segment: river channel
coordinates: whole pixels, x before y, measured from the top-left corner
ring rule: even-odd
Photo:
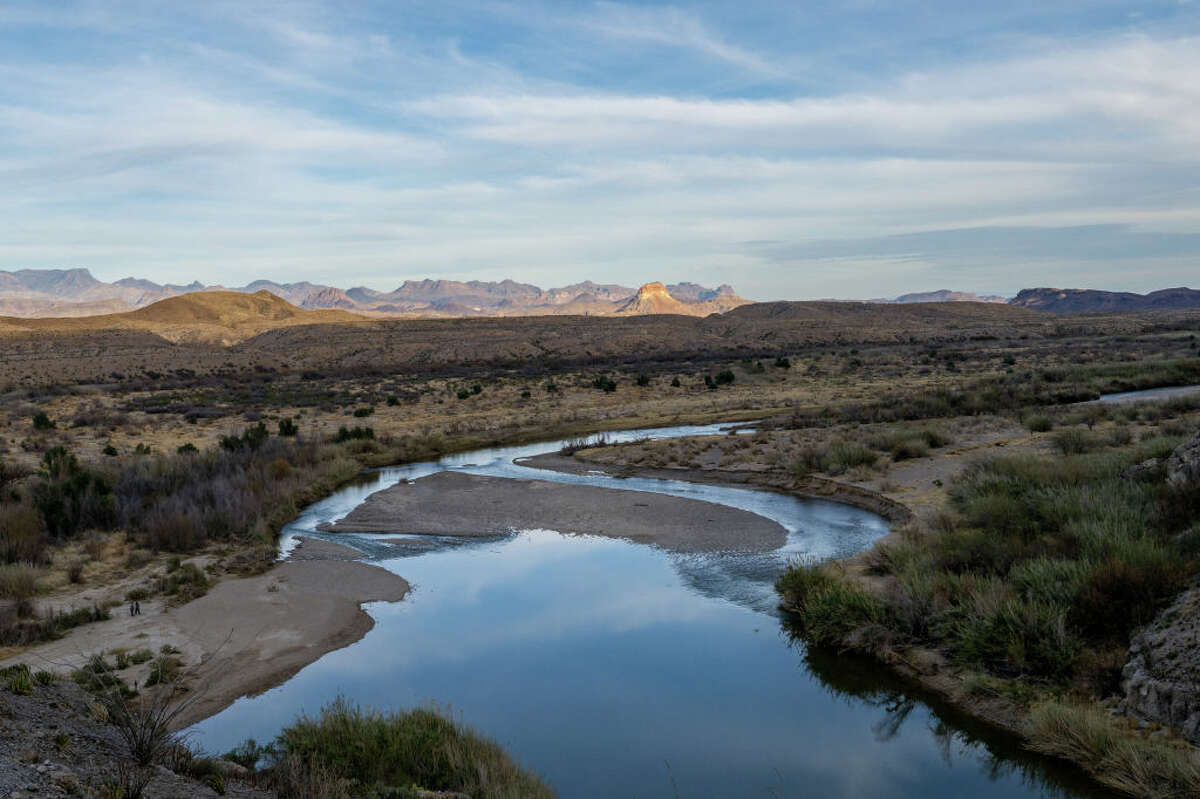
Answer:
[[[405,577],[415,588],[403,602],[367,605],[376,626],[360,641],[325,656],[276,688],[237,703],[190,729],[195,742],[210,751],[223,752],[249,737],[266,742],[301,712],[313,714],[337,696],[384,710],[434,704],[496,740],[525,765],[541,774],[565,797],[1105,797],[1070,768],[1024,752],[1011,739],[983,728],[901,682],[875,663],[807,649],[776,610],[772,582],[791,557],[837,558],[865,549],[889,530],[887,521],[866,511],[833,502],[799,499],[768,491],[599,475],[568,475],[523,467],[520,459],[560,449],[562,441],[461,453],[431,462],[377,470],[307,509],[283,531],[281,546],[286,553],[298,536],[328,538],[361,550],[365,559]],[[484,540],[316,532],[316,525],[341,518],[376,490],[445,470],[659,492],[738,507],[776,520],[789,532],[784,548],[767,554],[681,554],[617,539],[560,535],[552,526]],[[716,425],[609,433],[610,440],[722,433]]]

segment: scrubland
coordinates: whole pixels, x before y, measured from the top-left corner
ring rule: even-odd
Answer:
[[[1200,408],[1188,399],[1142,406],[1077,405],[1108,392],[1200,383],[1200,360],[1193,317],[1037,321],[1022,329],[1002,320],[946,322],[942,333],[843,329],[838,337],[779,337],[761,323],[735,347],[721,349],[719,321],[703,320],[705,344],[689,349],[685,341],[623,352],[604,342],[603,355],[495,356],[489,363],[457,354],[366,363],[362,356],[315,356],[304,343],[321,337],[319,327],[276,331],[232,349],[194,347],[185,353],[195,364],[166,368],[157,343],[140,338],[105,370],[61,356],[38,382],[16,346],[0,368],[10,378],[0,394],[0,643],[12,652],[102,618],[134,595],[183,604],[225,579],[271,569],[276,531],[300,508],[353,478],[363,467],[426,459],[479,446],[588,435],[606,430],[718,421],[756,421],[756,433],[583,449],[575,456],[628,469],[764,473],[798,481],[820,477],[888,497],[912,510],[913,519],[865,557],[846,564],[798,564],[779,580],[780,593],[808,641],[863,650],[895,664],[924,663],[913,674],[950,679],[946,692],[1028,736],[1032,746],[1082,762],[1096,760],[1098,777],[1147,796],[1167,784],[1191,786],[1192,750],[1169,736],[1151,739],[1107,715],[1131,633],[1177,595],[1195,573],[1197,500],[1193,492],[1166,489],[1155,475],[1134,482],[1120,476],[1124,468],[1168,451],[1200,425]],[[406,725],[340,706],[295,728],[319,741],[321,725]],[[314,760],[294,772],[298,780],[322,772]],[[1063,735],[1087,722],[1090,738]],[[334,343],[352,342],[351,332],[338,330]]]

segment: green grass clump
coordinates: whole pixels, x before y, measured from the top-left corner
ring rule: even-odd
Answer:
[[[831,474],[841,474],[853,468],[873,466],[878,460],[878,453],[863,444],[853,441],[844,441],[833,444],[825,453],[822,464],[825,471]]]
[[[316,718],[302,717],[281,732],[270,750],[277,765],[299,762],[309,771],[330,774],[333,778],[351,781],[354,795],[374,792],[387,796],[412,787],[441,791],[458,791],[480,799],[493,799],[554,797],[553,791],[536,776],[520,767],[495,743],[429,708],[389,714],[367,711],[340,698],[324,708]]]
[[[28,696],[32,694],[34,681],[29,665],[19,664],[0,670],[0,677],[4,680],[7,690],[15,694]]]
[[[819,644],[834,645],[841,643],[846,636],[858,629],[882,621],[884,611],[882,603],[864,590],[841,579],[828,566],[798,563],[793,565],[777,580],[776,589],[783,599],[785,606],[797,613],[802,621],[806,636]]]

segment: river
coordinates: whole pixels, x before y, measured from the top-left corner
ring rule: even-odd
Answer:
[[[862,550],[888,531],[886,520],[857,508],[763,491],[653,480],[567,475],[522,467],[516,460],[559,449],[562,441],[465,453],[430,462],[371,471],[364,479],[305,509],[282,533],[285,552],[299,535],[330,538],[362,550],[365,558],[408,579],[415,589],[403,602],[367,605],[376,625],[361,641],[320,658],[278,688],[244,699],[190,729],[194,741],[209,751],[225,751],[246,738],[268,741],[300,712],[314,713],[338,695],[382,710],[434,704],[495,739],[522,763],[546,777],[563,797],[996,797],[1106,797],[1067,766],[1023,752],[1009,737],[989,731],[901,683],[878,664],[805,648],[776,610],[771,583],[790,557],[839,557]],[[316,525],[342,517],[375,490],[447,469],[505,477],[527,477],[667,493],[740,507],[776,520],[789,532],[785,547],[767,555],[678,554],[621,540],[530,530],[497,539],[411,538],[409,546],[383,542],[403,537],[316,533]],[[714,425],[609,434],[609,440],[721,433]]]

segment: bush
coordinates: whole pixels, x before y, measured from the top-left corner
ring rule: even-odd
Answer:
[[[592,383],[592,387],[608,393],[614,392],[618,385],[609,377],[605,375],[602,375],[595,378]]]
[[[355,409],[353,412],[353,416],[357,418],[365,418],[374,414],[375,410],[375,406],[366,406]]]
[[[344,443],[348,441],[367,440],[372,440],[376,437],[373,428],[369,427],[356,427],[348,429],[343,426],[338,431],[334,438],[334,443]]]
[[[47,563],[49,539],[41,517],[37,510],[25,501],[13,503],[0,503],[0,563],[13,563],[22,562],[36,564]]]
[[[38,411],[32,418],[32,424],[35,430],[44,431],[55,429],[57,425],[54,421],[50,419],[44,411]]]
[[[790,369],[791,365],[790,359],[786,357],[777,357],[774,362],[774,366],[777,368]]]
[[[221,448],[227,451],[236,452],[243,450],[257,450],[268,440],[269,434],[264,423],[260,422],[254,426],[246,428],[241,435],[225,435],[220,437],[219,442]]]
[[[51,537],[59,540],[68,538],[83,530],[91,528],[109,528],[115,521],[113,493],[108,481],[101,475],[81,467],[75,457],[61,447],[55,447],[45,452],[33,493],[34,502]]]
[[[840,474],[850,469],[861,466],[869,467],[874,465],[878,460],[878,454],[860,443],[851,441],[842,441],[832,445],[825,454],[822,461],[823,469],[830,474]]]
[[[176,453],[179,455],[188,455],[197,453],[199,450],[191,441],[177,447]]]
[[[278,425],[278,434],[282,437],[294,437],[298,435],[299,429],[293,418],[284,418],[279,420]]]
[[[1042,432],[1047,432],[1053,429],[1053,421],[1045,414],[1039,413],[1026,416],[1024,420],[1024,424],[1028,430],[1035,433]]]
[[[645,387],[649,385],[651,381],[649,376],[643,373],[637,375],[635,382],[637,386],[641,387]]]
[[[339,699],[324,708],[316,719],[302,717],[280,733],[273,747],[274,769],[283,769],[289,760],[309,771],[325,771],[337,778],[348,780],[358,789],[354,793],[385,792],[416,785],[429,790],[463,792],[479,799],[506,797],[552,797],[554,792],[537,777],[513,762],[498,745],[431,709],[386,714],[366,711]]]
[[[8,564],[0,566],[0,599],[6,599],[14,602],[19,617],[27,617],[32,615],[33,609],[32,599],[36,596],[38,571],[35,567],[27,564]]]
[[[818,644],[829,645],[843,645],[847,636],[861,627],[881,621],[884,613],[882,604],[865,591],[831,574],[825,566],[800,563],[793,563],[776,582],[776,589],[783,599],[785,608],[797,614],[806,635]]]
[[[1072,427],[1061,431],[1053,437],[1053,445],[1064,455],[1077,455],[1092,451],[1098,448],[1100,443],[1096,437],[1084,431]]]

